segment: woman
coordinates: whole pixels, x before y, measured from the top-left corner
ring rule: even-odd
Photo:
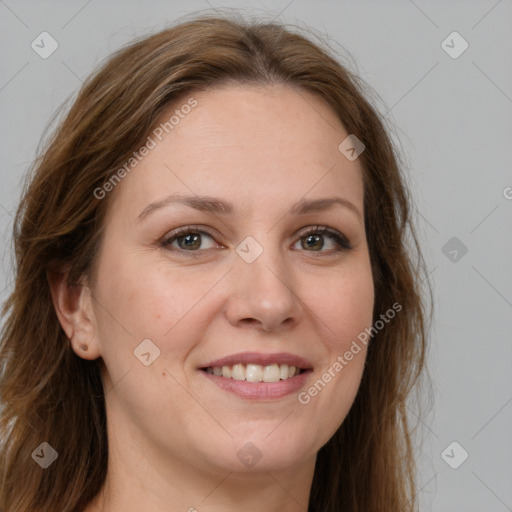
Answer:
[[[418,288],[423,264],[409,216],[410,201],[390,138],[355,77],[312,41],[279,25],[201,17],[145,38],[117,52],[86,83],[36,164],[17,213],[14,232],[17,265],[15,287],[4,307],[5,323],[2,338],[0,508],[6,512],[223,510],[416,511],[413,455],[405,402],[425,363],[425,310]]]

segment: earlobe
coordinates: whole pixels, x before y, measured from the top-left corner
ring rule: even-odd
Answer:
[[[77,283],[70,283],[68,279],[68,272],[48,272],[47,277],[55,311],[61,326],[70,342],[74,351],[79,357],[92,360],[101,356],[93,307],[90,289],[84,279]]]

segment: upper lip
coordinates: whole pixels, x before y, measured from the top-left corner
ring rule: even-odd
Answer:
[[[302,357],[294,354],[282,352],[277,353],[243,352],[212,361],[200,368],[230,366],[236,364],[255,364],[265,366],[273,364],[287,364],[305,370],[312,369],[312,366],[310,362]]]

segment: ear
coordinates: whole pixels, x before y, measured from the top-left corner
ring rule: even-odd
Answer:
[[[79,283],[69,283],[68,271],[61,272],[47,272],[47,278],[49,283],[53,304],[59,321],[68,338],[75,353],[81,358],[93,360],[101,356],[101,352],[98,340],[97,327],[93,306],[93,300],[90,289],[85,278],[81,279]]]

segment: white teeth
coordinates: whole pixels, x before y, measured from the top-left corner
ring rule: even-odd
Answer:
[[[245,366],[241,364],[237,364],[232,366],[232,378],[236,380],[245,380]]]
[[[280,368],[277,364],[273,364],[273,365],[266,366],[263,371],[263,381],[266,382],[277,382],[280,380],[281,376]]]
[[[248,364],[246,367],[246,372],[245,379],[250,382],[261,382],[263,379],[263,370],[261,366],[260,365]]]
[[[277,382],[280,380],[285,380],[299,374],[301,370],[293,366],[286,364],[279,365],[273,364],[265,366],[254,364],[236,364],[232,366],[209,367],[205,370],[209,373],[227,378],[231,378],[237,380],[246,380],[249,382]]]

